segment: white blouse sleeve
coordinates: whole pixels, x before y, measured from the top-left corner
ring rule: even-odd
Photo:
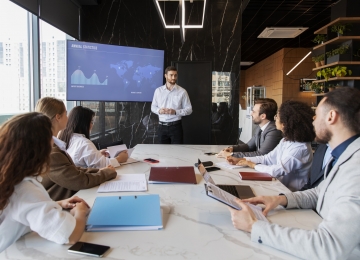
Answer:
[[[289,174],[290,172],[302,167],[304,163],[303,161],[303,157],[307,157],[307,146],[302,147],[298,147],[287,149],[279,144],[274,150],[267,155],[262,157],[267,157],[261,162],[257,163],[261,163],[255,166],[255,170],[268,173],[274,177],[278,177]],[[277,156],[281,155],[281,157],[277,159]],[[268,157],[272,156],[271,161]],[[277,153],[281,153],[280,155]],[[252,162],[251,158],[250,159]]]
[[[77,160],[80,165],[85,165],[86,167],[95,168],[102,168],[106,167],[111,164],[111,165],[115,167],[120,166],[115,158],[108,158],[101,154],[101,153],[95,146],[91,141],[84,137],[81,147],[80,146],[77,152],[76,150],[76,162]]]
[[[25,225],[30,227],[30,229],[36,232],[42,237],[59,244],[65,244],[69,242],[69,238],[73,231],[76,225],[76,220],[71,214],[63,210],[59,204],[51,200],[47,193],[38,189],[32,189],[31,192],[25,192],[17,197],[18,202],[17,206],[13,211],[13,219]]]

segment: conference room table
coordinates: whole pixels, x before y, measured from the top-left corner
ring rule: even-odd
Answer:
[[[108,245],[112,248],[103,257],[110,259],[241,259],[296,259],[296,257],[261,244],[252,242],[249,233],[238,230],[233,226],[229,210],[227,206],[207,196],[204,187],[204,181],[197,168],[193,167],[196,174],[197,184],[148,184],[148,192],[131,192],[97,193],[97,187],[79,191],[76,195],[86,200],[91,206],[97,196],[106,196],[154,194],[159,194],[163,219],[163,230],[140,231],[84,232],[81,241],[98,244]],[[218,152],[226,146],[208,145],[171,145],[137,144],[131,156],[140,162],[121,166],[116,169],[119,174],[145,173],[148,179],[151,167],[172,166],[194,166],[198,159],[203,161],[224,162],[224,158],[218,158],[214,155],[205,155],[206,152]],[[68,245],[59,245],[41,238],[37,233],[31,232],[21,238],[6,250],[0,254],[0,259],[92,259],[92,257],[67,253]],[[239,176],[239,169],[223,169],[210,173],[216,184],[229,184],[250,185],[256,195],[276,195],[289,191],[282,183],[276,180],[270,181],[242,181]],[[312,210],[287,210],[280,206],[269,213],[268,218],[270,222],[285,226],[310,230],[316,228],[322,219]],[[156,164],[152,164],[142,161],[146,158],[152,158],[160,161]],[[249,168],[244,168],[240,171],[255,171]]]

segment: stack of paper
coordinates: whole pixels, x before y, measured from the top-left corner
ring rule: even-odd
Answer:
[[[147,183],[145,174],[122,174],[120,175],[119,175],[114,179],[101,184],[98,189],[97,192],[109,192],[130,191],[147,191]]]

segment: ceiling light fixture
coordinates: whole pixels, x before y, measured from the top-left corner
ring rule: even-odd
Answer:
[[[313,52],[310,51],[309,53],[304,56],[306,57],[303,57],[290,71],[285,75],[288,75],[300,64]]]
[[[240,66],[249,66],[253,64],[255,62],[249,61],[241,61],[240,64]]]
[[[260,34],[257,38],[295,38],[309,28],[307,27],[266,27]]]
[[[178,0],[180,12],[179,13],[179,21],[180,21],[179,25],[167,25],[162,11],[159,2],[162,1],[170,1],[168,0],[153,0],[164,27],[164,28],[169,29],[175,29],[179,28],[181,32],[182,43],[183,42],[185,41],[185,29],[199,29],[203,28],[204,22],[206,4],[207,0],[203,0],[204,3],[203,8],[202,21],[201,25],[185,25],[185,4],[185,0]],[[189,3],[193,3],[193,0],[186,0],[191,2]]]

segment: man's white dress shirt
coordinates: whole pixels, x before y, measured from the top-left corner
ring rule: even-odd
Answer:
[[[246,160],[256,163],[255,170],[261,172],[265,172],[280,180],[280,181],[292,191],[298,191],[306,184],[311,167],[313,156],[310,143],[305,143],[286,141],[283,137],[274,150],[267,154],[262,156],[250,157],[245,157]]]
[[[171,122],[181,120],[181,117],[189,115],[192,113],[192,108],[190,100],[186,90],[176,84],[171,91],[167,89],[166,85],[159,87],[155,90],[151,107],[152,112],[159,115],[159,122]],[[159,110],[162,108],[168,108],[176,110],[176,115],[164,114],[159,114]]]
[[[67,152],[71,157],[75,165],[79,167],[89,168],[103,168],[111,164],[111,165],[115,167],[119,166],[118,161],[114,158],[108,158],[101,154],[101,153],[96,147],[93,142],[86,138],[83,134],[73,133],[68,147]]]
[[[39,181],[41,180],[41,177],[25,177],[20,183],[15,186],[14,192],[11,196],[8,204],[0,215],[0,253],[16,241],[25,234],[31,231],[37,232],[41,237],[60,244],[64,244],[69,242],[69,238],[73,231],[76,225],[76,220],[71,214],[63,210],[61,206],[50,198],[47,192]]]

